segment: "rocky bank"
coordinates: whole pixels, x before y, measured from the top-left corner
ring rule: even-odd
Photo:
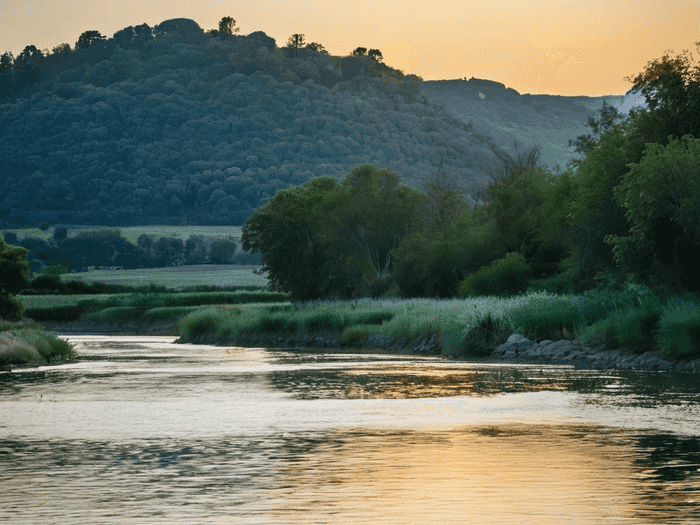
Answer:
[[[543,341],[539,343],[528,339],[519,334],[512,334],[505,343],[499,345],[489,353],[477,358],[464,355],[453,357],[462,360],[477,360],[481,362],[501,362],[569,365],[581,369],[608,369],[650,371],[667,371],[700,374],[700,358],[689,360],[673,360],[662,358],[660,351],[650,351],[640,354],[627,348],[613,349],[605,349],[603,345],[595,346],[585,346],[577,340]],[[195,343],[251,347],[256,346],[271,348],[350,348],[342,340],[339,333],[287,334],[245,334],[236,339],[223,340],[208,336],[197,339]],[[352,345],[352,348],[364,351],[379,350],[386,353],[432,355],[439,356],[443,350],[441,338],[438,334],[418,337],[388,337],[377,333],[364,340]]]

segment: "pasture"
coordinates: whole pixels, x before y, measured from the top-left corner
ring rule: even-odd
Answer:
[[[147,268],[123,270],[94,270],[87,272],[64,274],[62,277],[64,281],[77,280],[87,283],[101,282],[107,284],[125,285],[135,287],[154,285],[163,286],[169,289],[180,290],[195,286],[211,286],[223,288],[236,287],[268,287],[268,281],[267,277],[253,273],[259,266],[227,265],[207,265],[199,265],[179,266],[160,268]]]
[[[153,225],[126,227],[118,227],[75,225],[66,225],[69,237],[74,237],[82,230],[103,229],[118,229],[129,242],[136,244],[139,236],[143,234],[151,235],[157,238],[162,237],[172,237],[179,238],[185,241],[192,235],[200,235],[214,239],[227,239],[231,237],[239,243],[241,235],[241,226],[179,226]],[[19,237],[32,236],[50,240],[53,236],[54,227],[43,231],[38,228],[25,228],[21,229],[8,229],[3,231],[16,233]]]

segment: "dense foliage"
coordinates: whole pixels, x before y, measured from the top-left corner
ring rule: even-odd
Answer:
[[[165,267],[187,264],[224,264],[245,263],[250,259],[249,254],[236,254],[237,244],[233,239],[213,239],[198,235],[191,235],[184,243],[180,238],[168,237],[157,237],[144,234],[139,237],[136,245],[130,242],[124,237],[119,229],[110,228],[82,230],[69,237],[67,227],[56,227],[53,232],[53,238],[48,240],[36,236],[26,235],[20,238],[12,232],[5,233],[5,242],[24,248],[32,273],[36,274],[53,267],[62,267],[64,271],[85,271],[89,268],[120,268],[127,269]]]
[[[383,295],[449,297],[479,294],[515,294],[530,289],[554,292],[578,292],[595,287],[618,287],[635,282],[650,286],[661,297],[700,291],[696,268],[700,253],[700,128],[695,113],[689,112],[700,85],[700,66],[691,71],[689,63],[664,57],[636,79],[635,88],[646,93],[649,109],[631,110],[629,117],[618,113],[614,107],[604,106],[599,119],[588,122],[594,134],[580,136],[574,143],[584,157],[557,176],[539,165],[539,148],[512,154],[495,149],[497,164],[483,167],[490,180],[485,189],[472,191],[470,206],[458,180],[440,169],[425,180],[424,193],[382,191],[377,188],[401,188],[387,183],[364,183],[384,171],[371,165],[359,166],[340,184],[330,178],[315,179],[305,185],[280,192],[245,223],[244,247],[259,251],[275,285],[298,299],[338,296]],[[658,308],[628,322],[654,323]],[[684,131],[683,137],[671,134],[661,140],[655,130]]]
[[[368,292],[370,286],[390,273],[392,266],[392,253],[403,238],[419,227],[428,202],[423,194],[400,183],[395,173],[369,165],[359,165],[339,183],[330,177],[316,178],[302,186],[279,192],[274,198],[248,219],[243,229],[243,249],[262,253],[263,267],[275,288],[290,292],[295,300],[306,300],[330,296],[349,297]]]
[[[8,245],[0,238],[0,319],[12,321],[20,319],[24,310],[24,305],[13,297],[27,286],[29,277],[29,268],[27,260],[27,250],[23,248]]]
[[[436,166],[441,153],[449,155],[445,168],[470,180],[483,181],[480,165],[490,156],[482,137],[419,94],[420,79],[383,65],[380,53],[332,57],[318,44],[281,48],[261,31],[238,37],[227,19],[218,31],[206,33],[192,20],[174,19],[150,28],[145,24],[124,29],[107,38],[86,31],[74,49],[66,44],[47,54],[29,47],[16,58],[4,53],[0,70],[0,155],[3,159],[4,190],[0,196],[0,220],[12,226],[34,225],[43,219],[51,223],[117,225],[160,223],[240,224],[278,191],[318,176],[340,177],[357,164],[370,162],[398,172],[415,185]]]

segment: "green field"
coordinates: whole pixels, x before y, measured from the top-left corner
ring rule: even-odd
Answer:
[[[201,235],[210,238],[227,238],[232,237],[237,241],[241,240],[241,226],[179,226],[147,225],[149,226],[117,227],[129,242],[136,244],[139,236],[143,234],[152,235],[156,237],[172,237],[181,238],[184,242],[190,235]],[[13,232],[20,237],[29,236],[36,236],[47,240],[53,237],[53,228],[43,231],[38,228],[27,228],[25,229],[9,229],[3,231]],[[66,225],[68,229],[68,236],[72,237],[82,230],[99,229],[109,229],[110,227],[102,226]]]
[[[246,286],[266,287],[269,283],[267,278],[253,273],[257,266],[224,265],[191,265],[160,268],[137,269],[123,270],[95,270],[87,272],[73,273],[63,275],[63,280],[78,280],[88,283],[99,282],[109,284],[126,285],[136,287],[154,284],[177,290],[195,286],[237,287]]]

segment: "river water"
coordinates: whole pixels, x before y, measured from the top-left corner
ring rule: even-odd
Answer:
[[[0,373],[0,521],[27,524],[174,523],[259,524],[326,523],[625,524],[700,523],[700,377],[651,373],[584,371],[559,366],[535,365],[474,364],[421,357],[175,345],[169,337],[66,336],[81,358],[73,363]]]

